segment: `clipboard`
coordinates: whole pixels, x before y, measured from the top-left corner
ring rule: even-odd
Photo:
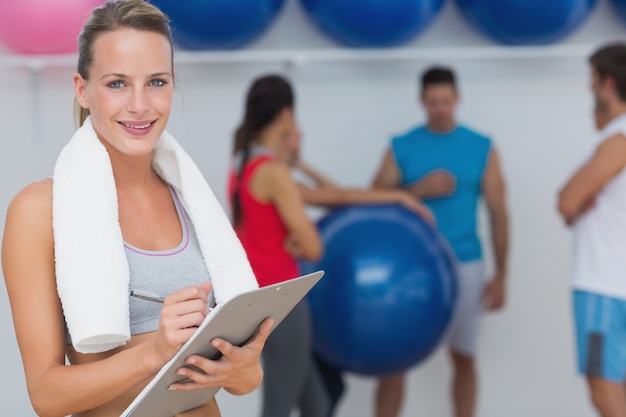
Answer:
[[[154,378],[153,378],[119,417],[170,417],[203,405],[213,398],[221,387],[213,387],[190,391],[177,391],[167,390],[170,384],[184,380],[182,376],[176,374],[176,370],[183,366],[190,367],[184,360],[193,353],[211,359],[218,359],[221,353],[209,344],[213,338],[220,337],[234,345],[241,346],[251,338],[261,323],[268,317],[272,317],[275,321],[272,331],[324,275],[324,271],[318,271],[290,280],[245,292],[214,308],[190,339],[183,345],[171,360],[164,365]]]

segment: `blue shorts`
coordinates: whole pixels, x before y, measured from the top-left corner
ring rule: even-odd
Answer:
[[[599,377],[617,383],[624,383],[626,374],[626,300],[604,296],[599,294],[579,290],[575,290],[573,296],[574,311],[578,357],[578,371],[587,376]]]

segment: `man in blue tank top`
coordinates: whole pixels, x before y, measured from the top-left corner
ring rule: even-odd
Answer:
[[[439,229],[449,242],[458,260],[459,280],[458,299],[447,339],[454,372],[452,388],[453,407],[456,417],[470,417],[474,415],[477,392],[477,375],[475,360],[480,319],[484,309],[495,310],[504,306],[508,237],[508,217],[505,200],[505,187],[497,153],[488,138],[456,123],[455,112],[459,99],[454,73],[449,68],[430,68],[423,74],[421,82],[421,102],[428,117],[427,123],[393,139],[372,185],[379,188],[405,188],[423,200],[433,212]],[[404,388],[404,374],[383,377],[379,382],[376,399],[376,417],[396,417],[400,412]],[[484,196],[489,214],[495,265],[493,278],[487,281],[484,270],[481,245],[477,230],[477,210],[479,199]]]

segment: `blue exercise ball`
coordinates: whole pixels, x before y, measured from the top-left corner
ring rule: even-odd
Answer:
[[[454,257],[446,241],[438,231],[415,214],[398,205],[367,205],[343,207],[332,211],[317,222],[326,251],[319,262],[306,262],[302,264],[303,273],[321,269],[326,271],[326,277],[313,288],[309,295],[313,326],[315,352],[326,362],[339,370],[374,376],[388,375],[403,371],[425,359],[440,343],[452,316],[457,292],[457,281]]]
[[[624,0],[613,0],[612,3],[614,9],[617,13],[622,22],[626,23],[626,1]]]
[[[209,49],[232,49],[240,47],[255,39],[268,28],[282,7],[285,0],[149,0],[169,16],[175,41],[177,45],[183,48],[196,50]]]
[[[398,45],[409,40],[424,30],[431,22],[440,10],[444,0],[301,0],[304,7],[310,18],[322,31],[335,40],[348,46],[365,47],[382,47]]]
[[[516,45],[548,44],[556,42],[573,32],[587,17],[595,4],[597,0],[456,0],[462,15],[473,25],[493,39],[502,43]]]

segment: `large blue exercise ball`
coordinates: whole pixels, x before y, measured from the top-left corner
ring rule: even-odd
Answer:
[[[348,46],[365,47],[382,47],[398,45],[407,41],[416,36],[430,24],[440,10],[444,0],[301,0],[305,10],[313,22],[326,34],[337,41]]]
[[[403,371],[425,359],[440,344],[453,313],[457,290],[457,281],[454,257],[446,241],[435,228],[407,209],[396,205],[345,206],[330,212],[317,223],[326,250],[320,262],[302,263],[303,273],[321,269],[327,274],[309,293],[313,327],[315,351],[325,362],[339,370],[365,375],[379,376],[392,374]]]
[[[617,13],[618,17],[620,18],[622,22],[626,23],[626,0],[613,0],[612,3],[614,9]]]
[[[571,33],[580,26],[587,17],[595,4],[597,0],[456,0],[462,15],[474,26],[493,39],[502,43],[516,45],[528,45],[549,44],[560,40]]]
[[[209,49],[232,49],[240,47],[252,41],[262,34],[271,24],[283,5],[284,0],[149,0],[169,16],[176,44],[182,48],[198,50]]]

